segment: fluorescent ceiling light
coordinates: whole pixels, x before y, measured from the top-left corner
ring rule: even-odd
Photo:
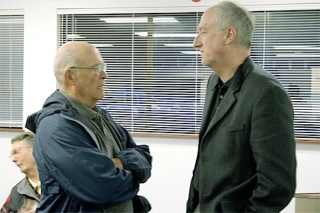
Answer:
[[[320,48],[320,47],[313,46],[309,46],[295,45],[297,46],[292,45],[288,45],[286,46],[273,46],[274,49],[278,49],[293,50],[291,49],[298,50],[296,49],[301,50],[319,50]]]
[[[153,20],[154,23],[177,23],[180,22],[176,19],[172,17],[154,17]]]
[[[23,23],[24,20],[22,19],[0,19],[0,24],[12,24]]]
[[[134,34],[142,37],[145,37],[149,34],[146,32],[137,32]]]
[[[114,45],[110,44],[92,44],[93,46],[98,47],[111,47]]]
[[[66,37],[68,39],[73,39],[84,38],[86,38],[77,34],[67,34]]]
[[[153,33],[152,36],[155,37],[194,37],[198,34],[193,34],[189,33],[191,34],[183,33]],[[139,36],[145,37],[149,34],[146,32],[136,32],[135,34]]]
[[[312,54],[303,54],[299,53],[299,54],[292,53],[290,54],[276,54],[276,57],[280,57],[293,58],[319,58],[320,56],[320,55]]]
[[[201,54],[200,51],[181,51],[182,54],[187,54],[200,55]]]
[[[148,17],[119,17],[115,18],[100,18],[100,20],[104,21],[107,23],[147,23],[148,21]],[[154,23],[176,23],[179,21],[172,17],[154,17],[153,20]]]
[[[155,33],[154,32],[153,37],[194,37],[197,35],[195,34],[177,33],[169,34],[171,33],[167,34],[163,34],[157,33],[159,34]]]
[[[163,44],[164,46],[171,47],[193,47],[193,44],[188,44],[180,43],[182,44],[177,43],[175,44]]]

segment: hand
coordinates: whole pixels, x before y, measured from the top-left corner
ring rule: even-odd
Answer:
[[[123,165],[122,162],[120,158],[112,158],[112,162],[113,161],[116,168],[123,169]]]

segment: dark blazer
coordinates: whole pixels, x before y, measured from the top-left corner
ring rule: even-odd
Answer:
[[[212,120],[210,120],[212,96],[219,78],[214,72],[210,77],[208,82],[201,129],[199,135],[198,155],[193,176],[197,171],[199,175],[199,192],[194,189],[194,175],[191,182],[187,207],[187,212],[192,212],[200,202],[200,212],[278,212],[285,208],[294,195],[296,184],[296,168],[295,145],[293,122],[293,108],[288,95],[280,83],[260,66],[256,64],[248,57],[242,66],[233,77],[232,82]]]

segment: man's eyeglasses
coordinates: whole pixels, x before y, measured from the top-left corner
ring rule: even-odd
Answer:
[[[23,149],[28,148],[32,148],[30,147],[26,146],[28,147],[20,147],[15,150],[11,153],[9,155],[10,158],[15,156],[18,157],[19,157]]]
[[[96,73],[94,74],[98,76],[102,73],[100,72],[106,72],[106,66],[105,64],[101,64],[99,65],[98,65],[94,67],[89,68],[81,67],[70,67],[70,69],[87,69],[92,70]]]

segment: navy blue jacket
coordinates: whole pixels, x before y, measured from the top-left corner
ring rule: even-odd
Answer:
[[[146,182],[151,175],[151,167],[152,158],[146,145],[136,145],[129,133],[122,127],[114,122],[107,110],[101,109],[105,118],[117,129],[122,146],[122,150],[116,156],[121,159],[124,166],[124,170],[115,168],[113,161],[100,151],[97,139],[91,126],[72,106],[64,96],[57,90],[44,102],[43,109],[31,115],[27,118],[26,127],[36,134],[33,151],[37,164],[39,170],[42,188],[42,196],[38,208],[38,212],[96,212],[100,211],[107,206],[116,205],[129,200],[136,196],[139,190],[139,184]]]

